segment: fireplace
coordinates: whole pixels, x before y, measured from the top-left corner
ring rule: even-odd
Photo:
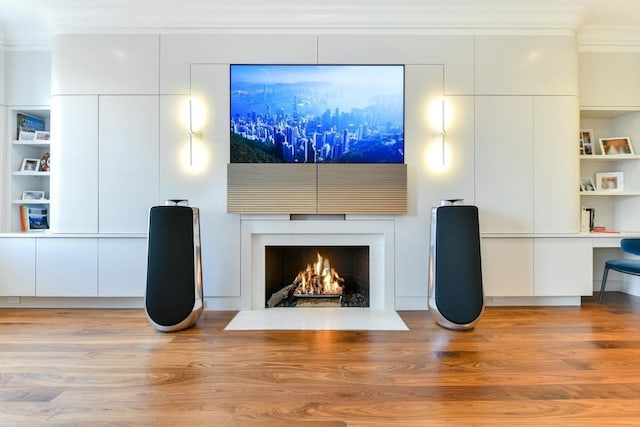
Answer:
[[[243,215],[241,220],[240,293],[240,310],[225,330],[407,330],[406,326],[395,310],[395,258],[394,217],[342,216],[335,218],[324,216],[314,216],[296,220],[288,215]],[[358,275],[357,270],[366,269],[368,277],[368,307],[333,307],[329,308],[301,307],[284,307],[266,308],[269,297],[266,290],[267,262],[267,251],[268,247],[279,247],[314,248],[308,260],[305,254],[302,268],[316,260],[318,249],[330,248],[335,249],[364,247],[368,254],[368,261],[358,267],[344,267],[338,264],[334,255],[327,255],[331,260],[331,264],[339,273],[342,268],[346,268],[344,275]],[[358,278],[358,282],[366,282],[364,278]]]
[[[280,307],[369,307],[369,246],[265,246],[265,299],[267,308]]]

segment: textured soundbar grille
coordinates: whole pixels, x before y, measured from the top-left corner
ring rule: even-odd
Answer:
[[[228,165],[227,174],[227,212],[232,213],[259,214],[316,214],[316,164],[255,164],[233,163]]]
[[[407,210],[407,177],[405,164],[320,164],[318,168],[318,214],[324,214],[343,213],[348,214],[405,214]]]
[[[228,165],[227,174],[227,212],[232,213],[257,214],[405,214],[407,210],[407,171],[405,164],[255,164],[233,163]]]

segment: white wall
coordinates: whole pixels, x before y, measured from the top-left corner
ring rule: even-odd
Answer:
[[[225,307],[224,299],[239,296],[240,216],[226,214],[226,165],[228,161],[228,64],[235,63],[389,63],[406,64],[406,148],[405,160],[408,170],[409,212],[395,218],[396,250],[396,305],[398,309],[426,308],[428,244],[431,208],[443,198],[459,197],[470,203],[476,203],[478,155],[476,141],[477,117],[495,117],[494,100],[504,110],[508,105],[495,96],[577,95],[577,56],[574,37],[568,36],[364,35],[189,35],[61,35],[54,37],[52,56],[52,92],[56,98],[89,96],[92,110],[85,112],[98,128],[109,119],[115,135],[137,124],[125,122],[133,105],[121,109],[122,118],[116,119],[118,109],[111,108],[107,118],[99,106],[103,97],[116,95],[120,98],[159,95],[157,124],[147,118],[143,126],[157,126],[140,142],[148,151],[148,164],[140,166],[142,176],[158,175],[157,185],[152,180],[143,188],[156,193],[143,204],[160,203],[168,197],[185,197],[201,209],[205,294],[222,302],[216,306]],[[198,143],[206,154],[207,160],[202,170],[185,169],[180,152],[187,142],[185,122],[181,120],[188,96],[204,101],[206,117]],[[107,231],[115,233],[145,233],[144,221],[139,218],[134,223],[118,217],[118,209],[98,207],[99,221],[116,225]],[[428,125],[428,111],[433,102],[438,106],[444,96],[447,116],[445,165],[441,161],[442,138]],[[54,212],[76,211],[82,208],[81,200],[70,197],[57,201],[65,206],[51,206]],[[498,155],[486,158],[488,174],[501,175],[504,170],[498,165],[505,160]],[[117,148],[124,160],[131,153],[141,156],[137,146],[127,150],[127,144],[137,144],[134,138]],[[99,173],[95,191],[109,191],[110,182]],[[92,158],[103,151],[92,142],[85,154]],[[59,232],[72,232],[70,223],[61,218]],[[137,173],[128,172],[118,182],[136,181]],[[532,207],[534,197],[532,185],[523,196]],[[74,175],[72,162],[66,162],[63,174]],[[482,103],[479,111],[476,97],[479,93],[492,102]],[[82,151],[82,140],[73,142]],[[105,159],[86,159],[99,164]],[[118,191],[129,191],[121,185]]]

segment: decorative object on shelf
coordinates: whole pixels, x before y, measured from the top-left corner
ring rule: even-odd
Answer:
[[[595,191],[595,186],[592,178],[590,177],[583,177],[581,178],[580,187],[580,191],[586,191],[584,192],[591,191]]]
[[[44,191],[36,190],[27,190],[22,192],[22,200],[26,201],[31,200],[41,200],[45,199],[45,193]]]
[[[581,232],[591,232],[594,230],[595,208],[587,208],[583,207],[581,217]]]
[[[603,155],[633,155],[634,153],[633,148],[630,141],[630,138],[626,137],[615,137],[613,138],[600,138],[599,140],[601,151]]]
[[[45,152],[41,158],[39,162],[39,170],[44,172],[48,172],[50,169],[50,154],[49,152]]]
[[[23,172],[37,172],[39,169],[40,159],[26,158],[24,158],[21,165],[20,171]]]
[[[36,139],[36,132],[40,131],[41,132],[45,130],[45,124],[44,120],[38,117],[27,115],[23,113],[19,113],[15,116],[17,117],[17,140],[32,140]]]
[[[21,205],[20,208],[21,221],[22,231],[45,230],[49,228],[48,219],[48,208],[44,205]]]
[[[46,131],[36,131],[34,135],[34,139],[37,141],[49,141],[50,139],[50,132]]]
[[[594,155],[593,138],[593,130],[589,129],[581,129],[580,132],[580,139],[579,137],[580,145],[580,155]]]
[[[624,172],[606,172],[604,173],[596,173],[596,189],[599,191],[613,191],[620,192],[624,191]]]

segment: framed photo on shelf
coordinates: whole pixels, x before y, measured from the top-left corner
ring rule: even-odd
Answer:
[[[34,138],[37,141],[49,141],[50,139],[50,132],[46,131],[35,131]]]
[[[580,145],[580,155],[594,155],[593,138],[593,130],[589,129],[581,129],[580,132],[580,139],[579,137]]]
[[[615,191],[620,192],[624,191],[624,172],[607,172],[605,173],[596,173],[596,189],[600,191]]]
[[[601,151],[603,155],[633,155],[634,153],[633,148],[630,141],[630,138],[626,137],[614,137],[612,138],[600,138],[599,140]]]
[[[40,159],[24,158],[21,165],[20,171],[23,172],[37,172],[39,169]]]
[[[34,190],[27,190],[22,192],[22,200],[44,200],[45,198],[45,193],[44,191]]]
[[[581,179],[580,186],[580,190],[586,192],[591,191],[595,191],[595,186],[592,178],[590,177],[582,177]]]

